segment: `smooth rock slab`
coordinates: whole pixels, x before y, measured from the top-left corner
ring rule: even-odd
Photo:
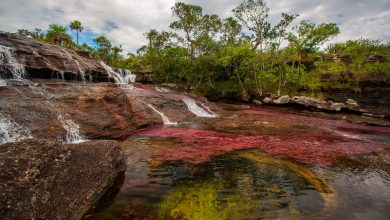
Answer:
[[[125,160],[120,150],[118,143],[114,141],[93,141],[75,145],[67,145],[52,141],[41,139],[37,140],[27,140],[22,142],[0,145],[0,215],[2,219],[80,219],[92,208],[96,205],[101,198],[111,191],[116,182],[125,169]]]

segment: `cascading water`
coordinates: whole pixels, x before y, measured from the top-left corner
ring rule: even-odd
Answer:
[[[82,143],[87,141],[80,133],[79,129],[79,125],[78,125],[70,119],[66,119],[62,114],[59,114],[58,117],[59,122],[61,123],[63,127],[67,132],[64,142],[69,144],[73,144]]]
[[[123,70],[125,71],[119,70],[119,73],[113,70],[110,66],[106,65],[103,61],[100,61],[100,65],[104,68],[109,76],[114,79],[116,84],[125,84],[134,83],[136,75],[132,74],[129,70]]]
[[[186,104],[189,110],[190,111],[194,114],[200,117],[204,117],[213,118],[218,117],[218,115],[214,113],[206,106],[202,103],[201,103],[204,108],[198,106],[195,100],[188,97],[184,97],[186,98],[183,98],[184,103]]]
[[[160,115],[163,121],[164,125],[176,125],[179,123],[175,122],[171,122],[167,116],[163,113],[159,111],[153,106],[151,104],[147,104],[147,106],[148,106],[158,114]]]
[[[12,76],[13,79],[17,79],[19,80],[24,78],[28,75],[23,64],[18,63],[16,59],[14,58],[13,53],[16,52],[12,48],[0,45],[0,72],[9,72]],[[4,82],[0,82],[3,86],[6,82],[2,81]]]
[[[18,124],[9,117],[1,115],[0,113],[0,144],[2,144],[21,141],[21,140],[28,139],[32,138],[30,131],[24,127]]]

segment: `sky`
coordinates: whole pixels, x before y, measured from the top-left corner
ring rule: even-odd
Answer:
[[[123,45],[124,53],[134,52],[147,42],[143,34],[151,29],[167,30],[170,23],[174,20],[172,16],[171,7],[178,1],[174,0],[56,0],[0,0],[0,30],[12,32],[22,28],[32,30],[37,27],[45,31],[50,23],[60,24],[66,26],[73,20],[81,21],[85,29],[79,36],[81,42],[92,43],[93,38],[101,35],[106,36],[114,45]],[[390,0],[267,0],[270,11],[270,22],[275,24],[281,19],[281,13],[300,14],[295,24],[304,18],[316,23],[332,22],[339,25],[341,33],[330,42],[338,42],[353,39],[365,38],[382,40],[385,42],[390,41]],[[202,6],[205,14],[218,14],[221,18],[233,16],[231,10],[239,4],[242,0],[180,0],[184,2]],[[76,35],[69,30],[72,36]]]

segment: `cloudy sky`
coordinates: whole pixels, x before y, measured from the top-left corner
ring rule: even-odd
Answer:
[[[48,25],[53,23],[67,25],[71,21],[76,19],[81,21],[86,30],[81,35],[81,42],[91,42],[94,37],[102,35],[106,36],[115,44],[121,44],[126,52],[133,52],[146,43],[143,33],[153,28],[159,30],[168,29],[169,23],[173,20],[171,11],[171,7],[178,1],[174,0],[0,0],[0,30],[13,32],[21,28],[28,29],[39,28],[43,30],[47,29]],[[390,41],[390,0],[267,0],[270,8],[270,22],[277,22],[282,12],[300,14],[299,19],[308,19],[316,23],[329,22],[337,23],[341,29],[341,34],[332,41],[342,41],[348,39],[357,39],[361,37]],[[223,18],[233,15],[230,11],[242,0],[182,0],[182,2],[200,5],[204,8],[204,13],[217,14]]]

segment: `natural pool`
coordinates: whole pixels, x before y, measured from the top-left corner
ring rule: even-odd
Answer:
[[[388,148],[390,147],[390,129],[385,127],[373,127],[346,122],[338,116],[314,113],[305,113],[289,110],[260,107],[248,108],[234,105],[218,104],[222,110],[217,118],[196,118],[192,121],[173,126],[158,126],[141,129],[125,134],[122,147],[127,157],[127,168],[125,181],[114,202],[95,216],[95,219],[291,219],[387,219],[390,214],[390,175],[388,167],[384,167],[381,161],[389,158]]]

